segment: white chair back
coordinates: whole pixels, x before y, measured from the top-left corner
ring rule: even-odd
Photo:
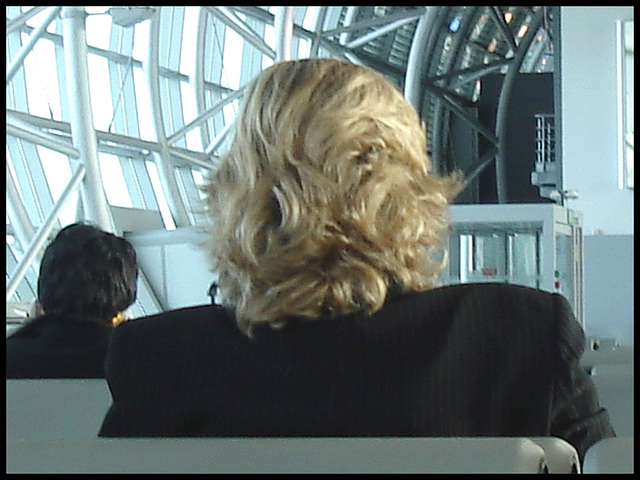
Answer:
[[[541,447],[532,441],[524,438],[305,438],[167,438],[125,439],[105,438],[83,439],[63,439],[51,441],[7,441],[7,473],[526,473],[540,473],[545,471],[545,454]]]
[[[69,438],[91,438],[96,436],[111,402],[110,392],[105,379],[15,379],[6,381],[6,440],[39,440]]]
[[[579,457],[576,449],[569,443],[562,439],[554,437],[533,437],[532,440],[544,449],[547,466],[549,473],[561,473],[566,474],[581,473],[581,469]]]
[[[595,444],[586,452],[583,464],[583,473],[607,473],[611,474],[620,473],[634,473],[634,441],[633,437],[619,437],[604,439]]]

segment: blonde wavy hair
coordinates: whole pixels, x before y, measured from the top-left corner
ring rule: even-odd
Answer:
[[[264,70],[252,84],[236,122],[234,137],[229,149],[205,187],[212,230],[210,250],[214,271],[218,271],[221,303],[234,308],[239,327],[249,336],[254,325],[268,323],[276,327],[291,318],[312,319],[361,311],[372,313],[381,308],[392,285],[408,291],[423,291],[433,287],[443,265],[442,246],[448,227],[448,203],[459,190],[458,176],[434,177],[426,150],[426,134],[417,112],[387,79],[369,68],[325,58],[280,62]]]

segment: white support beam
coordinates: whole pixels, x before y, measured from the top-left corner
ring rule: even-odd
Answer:
[[[239,34],[248,42],[270,58],[276,60],[276,52],[257,34],[231,10],[227,7],[209,7],[209,11],[216,17]]]
[[[6,186],[7,190],[6,199],[6,213],[9,218],[10,224],[13,228],[15,236],[23,251],[27,251],[29,244],[35,235],[35,228],[31,222],[27,211],[21,198],[13,175],[9,166],[9,162],[6,163]]]
[[[14,18],[10,20],[7,20],[6,29],[6,35],[8,35],[14,31],[22,27],[28,20],[47,8],[51,8],[44,6],[36,6],[38,7],[33,7]]]
[[[10,301],[19,284],[24,278],[29,268],[39,255],[62,210],[85,176],[86,171],[84,166],[80,165],[70,180],[54,207],[33,237],[31,242],[23,257],[12,274],[7,285],[6,294],[6,302]]]
[[[16,55],[11,64],[7,69],[6,76],[6,84],[8,85],[15,74],[22,65],[24,60],[51,23],[58,15],[62,7],[49,7],[47,15],[39,26],[32,33],[28,41],[19,51]]]
[[[67,92],[73,143],[80,153],[80,157],[86,170],[82,191],[85,218],[95,223],[107,232],[115,232],[115,226],[105,192],[99,164],[97,135],[93,123],[93,117],[88,74],[86,32],[85,20],[86,14],[84,7],[63,7],[62,14],[66,77],[67,81]]]
[[[26,123],[22,122],[7,112],[6,121],[6,134],[14,136],[35,144],[48,148],[76,159],[80,157],[79,151],[69,142],[60,139],[48,133],[43,132]]]
[[[209,118],[217,113],[230,103],[241,97],[244,93],[244,86],[238,90],[232,93],[222,100],[204,112],[196,118],[176,131],[171,136],[167,138],[167,143],[172,144],[174,143],[180,138],[184,136],[190,130],[206,122]]]
[[[275,45],[276,61],[282,61],[291,60],[291,47],[293,32],[295,7],[287,6],[289,7],[278,7],[275,14],[274,24],[275,36]]]
[[[96,130],[98,141],[98,148],[100,151],[111,152],[118,155],[135,157],[146,156],[153,152],[161,152],[161,147],[158,143],[120,134]],[[12,110],[7,110],[7,119],[16,120],[34,128],[40,128],[70,134],[71,128],[68,123],[50,119]],[[170,146],[168,147],[172,160],[178,158],[200,166],[207,162],[207,155],[202,152],[198,152],[177,147]],[[80,157],[75,148],[71,153],[75,152],[75,155],[70,155],[74,158]]]
[[[234,122],[227,124],[205,149],[205,153],[210,156],[222,143],[226,137],[233,127]]]

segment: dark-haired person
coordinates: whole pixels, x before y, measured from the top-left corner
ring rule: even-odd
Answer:
[[[40,266],[37,289],[38,293],[36,317],[6,339],[6,378],[104,378],[104,361],[113,327],[123,320],[125,310],[136,300],[138,271],[136,254],[131,244],[125,239],[103,231],[91,225],[77,223],[63,228],[46,248]]]
[[[443,262],[442,248],[449,228],[448,205],[460,188],[459,178],[434,176],[428,156],[425,131],[416,111],[387,79],[370,69],[329,58],[279,62],[262,72],[248,89],[229,150],[207,182],[207,199],[212,228],[210,250],[214,271],[218,273],[217,304],[181,309],[125,323],[114,334],[107,360],[107,375],[114,402],[102,425],[101,436],[558,436],[572,443],[581,455],[597,440],[614,434],[606,412],[600,407],[592,382],[577,364],[584,346],[584,335],[564,297],[528,288],[497,284],[436,287]]]

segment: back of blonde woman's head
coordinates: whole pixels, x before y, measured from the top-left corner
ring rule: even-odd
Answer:
[[[278,324],[290,318],[314,319],[322,315],[341,315],[357,311],[374,312],[382,306],[392,285],[415,292],[432,288],[441,268],[441,249],[448,227],[448,203],[459,188],[456,177],[440,178],[432,175],[426,149],[426,134],[417,113],[390,82],[373,70],[331,59],[310,59],[278,63],[262,72],[249,89],[235,127],[235,134],[229,149],[206,186],[213,235],[210,249],[223,303],[234,307],[240,328],[250,334],[253,325],[264,323]]]

